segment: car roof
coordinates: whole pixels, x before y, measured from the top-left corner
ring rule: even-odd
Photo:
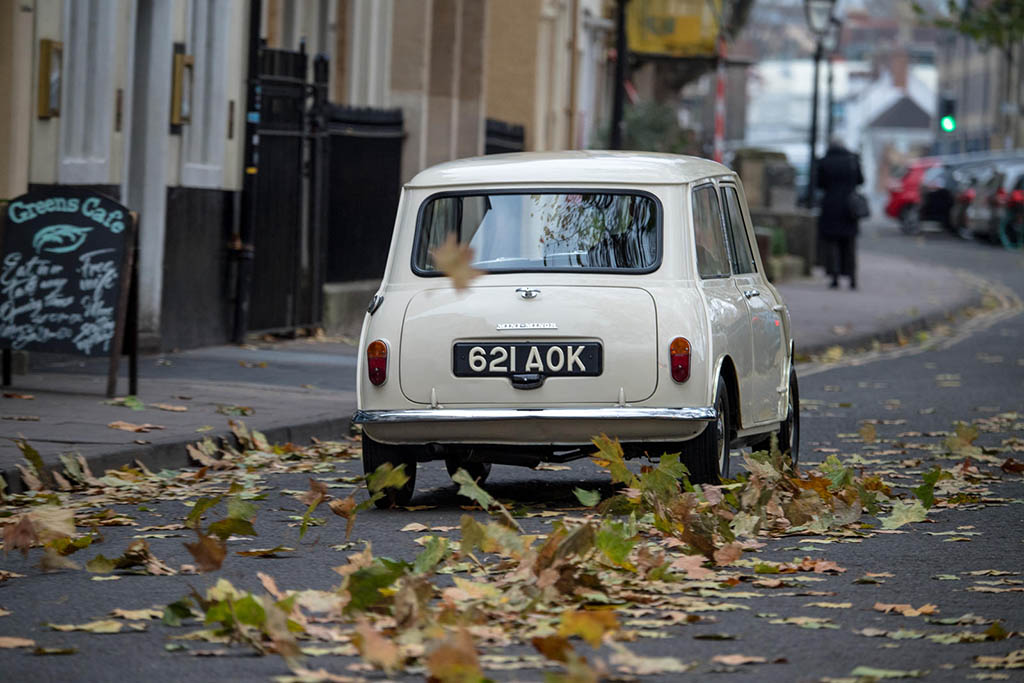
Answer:
[[[557,152],[534,152],[490,155],[446,162],[421,171],[407,183],[407,187],[421,187],[425,188],[458,185],[540,184],[556,184],[571,187],[576,184],[591,183],[634,185],[661,185],[687,183],[733,172],[725,166],[703,158],[670,154],[588,150]]]

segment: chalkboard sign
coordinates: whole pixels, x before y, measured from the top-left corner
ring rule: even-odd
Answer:
[[[117,370],[125,336],[126,321],[135,332],[135,318],[127,322],[136,240],[136,216],[125,207],[104,195],[66,187],[26,194],[7,202],[0,242],[0,344],[4,349],[4,385],[9,384],[9,358],[11,349],[111,357],[107,394],[114,394]],[[135,334],[129,336],[129,349],[132,353],[132,384],[135,385]]]

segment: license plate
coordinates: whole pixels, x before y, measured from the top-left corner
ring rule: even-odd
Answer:
[[[563,342],[541,343],[520,342],[492,343],[460,342],[453,345],[453,370],[455,375],[461,377],[504,377],[519,374],[540,374],[546,377],[573,376],[599,376],[602,372],[602,345],[597,342]]]

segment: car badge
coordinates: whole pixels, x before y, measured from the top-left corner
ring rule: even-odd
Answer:
[[[513,322],[511,323],[500,323],[495,326],[498,331],[517,330],[553,330],[558,329],[557,324],[552,322]]]
[[[542,292],[538,289],[526,287],[516,288],[516,292],[519,296],[525,300],[530,300],[535,298]]]

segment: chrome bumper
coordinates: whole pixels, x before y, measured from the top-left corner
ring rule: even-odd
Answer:
[[[584,420],[588,421],[645,420],[687,422],[712,422],[718,417],[714,407],[686,408],[646,408],[612,407],[603,408],[489,409],[425,409],[356,411],[352,421],[357,424],[446,423],[535,420]]]

